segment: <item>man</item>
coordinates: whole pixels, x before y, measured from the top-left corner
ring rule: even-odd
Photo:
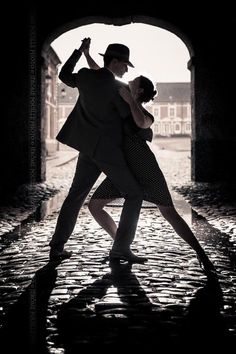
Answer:
[[[104,58],[104,67],[98,70],[93,70],[85,68],[80,69],[77,74],[72,72],[84,49],[89,44],[90,38],[84,39],[79,49],[74,51],[62,68],[59,77],[67,86],[77,87],[79,91],[79,99],[57,137],[59,141],[76,149],[80,152],[72,185],[60,211],[55,231],[51,241],[50,260],[56,260],[70,257],[70,253],[64,250],[64,246],[73,231],[79,211],[86,197],[102,171],[110,178],[113,183],[121,192],[125,199],[115,239],[109,255],[111,259],[122,259],[132,262],[144,262],[145,258],[134,255],[130,250],[130,246],[134,238],[142,202],[143,196],[141,189],[127,166],[122,150],[122,134],[123,121],[130,113],[129,108],[118,93],[119,84],[114,75],[121,78],[128,70],[128,66],[133,67],[129,59],[129,48],[122,44],[114,43],[107,47],[105,54],[101,54]]]

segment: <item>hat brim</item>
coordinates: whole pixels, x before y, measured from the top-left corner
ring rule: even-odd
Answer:
[[[126,64],[131,67],[134,68],[134,65],[129,61],[125,61]],[[98,53],[100,55],[104,57],[105,55],[106,54]],[[118,56],[117,55],[117,57],[118,57]],[[121,57],[121,59],[122,59],[122,58]]]

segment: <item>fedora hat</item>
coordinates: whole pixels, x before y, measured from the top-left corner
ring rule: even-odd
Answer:
[[[110,56],[114,57],[118,59],[124,60],[128,66],[134,67],[132,63],[129,61],[129,57],[130,51],[128,47],[122,44],[116,43],[112,44],[109,44],[104,54],[98,53],[102,56]]]

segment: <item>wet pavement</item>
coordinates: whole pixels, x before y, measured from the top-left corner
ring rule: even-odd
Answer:
[[[2,234],[0,260],[0,322],[2,330],[1,346],[7,348],[2,353],[77,353],[82,349],[94,348],[137,349],[154,350],[163,344],[166,350],[170,346],[180,345],[182,349],[189,342],[196,348],[202,348],[203,342],[225,347],[236,343],[236,296],[235,215],[234,202],[211,198],[206,185],[193,185],[189,180],[189,169],[186,152],[179,152],[171,158],[166,151],[157,151],[161,167],[172,187],[171,191],[177,209],[191,227],[216,267],[218,278],[208,278],[200,267],[194,252],[181,238],[177,236],[155,207],[144,203],[141,213],[136,237],[132,247],[135,252],[148,257],[148,262],[144,264],[110,264],[104,260],[112,244],[110,237],[103,231],[91,217],[85,204],[82,209],[73,234],[67,243],[67,249],[73,252],[72,258],[59,262],[48,262],[49,241],[54,230],[59,208],[69,185],[75,165],[73,160],[67,165],[60,167],[60,173],[65,168],[65,176],[63,181],[58,173],[52,172],[53,187],[51,192],[57,188],[62,191],[40,204],[34,211],[31,220],[24,224],[20,224],[10,233]],[[121,209],[118,205],[107,207],[117,222]],[[182,163],[180,172],[178,163]]]

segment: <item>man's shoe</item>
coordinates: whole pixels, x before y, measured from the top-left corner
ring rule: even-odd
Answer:
[[[109,257],[110,261],[119,261],[121,260],[126,261],[130,263],[143,263],[148,261],[149,260],[145,257],[138,256],[133,253],[129,250],[130,251],[121,251],[111,250],[109,254]]]
[[[51,250],[49,256],[50,261],[59,261],[61,260],[70,258],[72,256],[72,252],[71,252],[64,250],[60,252],[59,251]]]

